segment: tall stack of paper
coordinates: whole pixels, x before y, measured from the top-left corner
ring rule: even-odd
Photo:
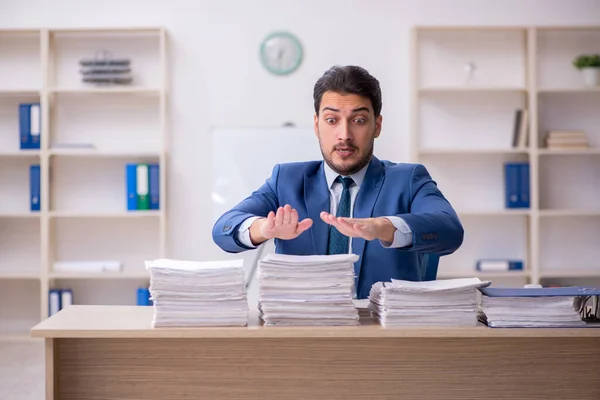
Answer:
[[[579,287],[561,287],[557,288],[483,288],[479,313],[479,318],[491,327],[574,327],[586,325],[586,317],[589,316],[586,303],[590,297],[600,295],[600,289]]]
[[[373,318],[385,327],[426,326],[475,326],[477,322],[477,288],[489,285],[487,281],[483,282],[477,278],[467,278],[431,281],[417,282],[392,279],[392,282],[378,282],[373,285],[370,292],[370,308]]]
[[[235,260],[208,262],[198,262],[163,259],[146,262],[146,267],[150,274],[150,294],[153,301],[154,313],[152,327],[246,326],[248,321],[248,306],[244,279],[243,260]]]
[[[358,256],[350,254],[318,256],[314,255],[304,256],[294,256],[278,254],[269,254],[258,263],[259,288],[259,312],[265,326],[290,325],[336,325],[340,326],[359,325],[358,312],[353,302],[354,274],[354,262],[358,260]]]

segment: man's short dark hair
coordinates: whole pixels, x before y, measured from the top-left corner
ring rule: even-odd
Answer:
[[[370,74],[364,68],[357,66],[343,66],[335,65],[326,71],[315,84],[313,94],[315,111],[318,116],[320,105],[323,94],[327,91],[330,91],[342,94],[354,94],[369,98],[373,108],[375,116],[379,116],[382,108],[382,98],[380,86],[378,80]]]

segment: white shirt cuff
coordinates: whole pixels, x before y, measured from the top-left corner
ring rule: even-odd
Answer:
[[[397,248],[406,247],[411,245],[413,240],[413,233],[411,229],[408,225],[402,218],[394,216],[386,216],[386,218],[395,226],[396,230],[394,233],[394,239],[392,243],[387,242],[379,240],[383,247],[388,248]]]
[[[250,238],[250,234],[249,229],[252,224],[255,220],[261,218],[256,216],[254,217],[250,217],[243,221],[238,230],[237,235],[237,239],[243,244],[248,247],[253,248],[257,248],[252,242]]]

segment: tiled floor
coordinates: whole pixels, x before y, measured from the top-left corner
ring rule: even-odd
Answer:
[[[0,400],[41,400],[45,398],[44,381],[44,348],[42,339],[14,338],[0,337]]]

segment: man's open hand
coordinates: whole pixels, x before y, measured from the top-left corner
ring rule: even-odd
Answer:
[[[387,242],[393,242],[394,238],[394,234],[396,229],[389,219],[381,217],[377,218],[352,218],[336,217],[329,213],[325,212],[321,212],[320,216],[323,221],[337,228],[340,233],[350,237],[359,237],[369,241],[377,239]]]
[[[312,219],[307,218],[299,222],[298,212],[289,205],[283,207],[279,207],[276,213],[272,211],[268,214],[267,218],[262,218],[254,222],[250,229],[250,233],[251,239],[254,244],[259,244],[269,239],[276,238],[286,240],[290,240],[297,237],[312,226]]]

